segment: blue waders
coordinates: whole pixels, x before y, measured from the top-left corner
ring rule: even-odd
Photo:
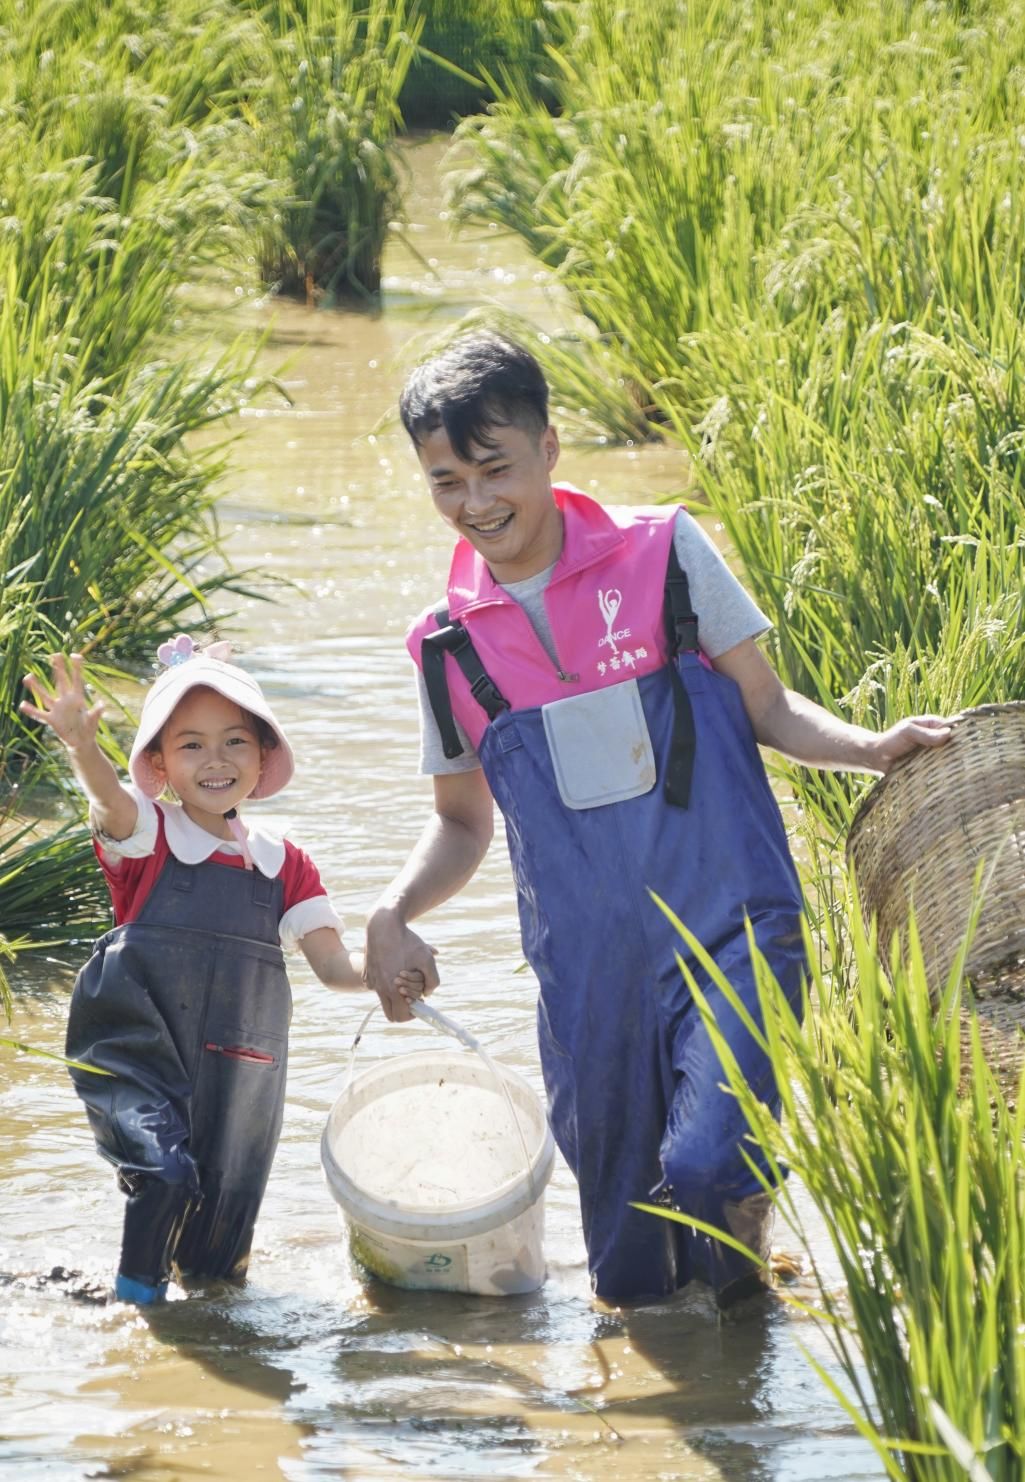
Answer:
[[[697,1275],[723,1291],[750,1272],[749,1264],[720,1245],[628,1206],[668,1187],[675,1207],[729,1231],[730,1206],[761,1190],[738,1149],[748,1130],[734,1097],[721,1090],[722,1069],[674,957],[680,951],[707,995],[749,1081],[768,1103],[778,1102],[772,1069],[648,893],[660,895],[707,949],[757,1020],[759,1015],[744,921],[746,911],[767,962],[796,1002],[805,963],[800,927],[801,895],[779,815],[737,686],[686,654],[678,661],[694,715],[697,746],[688,808],[668,806],[659,785],[640,797],[587,810],[565,808],[556,787],[539,709],[504,713],[491,722],[480,747],[481,763],[506,822],[525,953],[540,982],[539,1041],[554,1135],[578,1181],[589,1266],[597,1295],[617,1302],[667,1294]],[[673,699],[666,670],[638,682],[661,778],[667,766]]]
[[[540,982],[539,1043],[554,1136],[577,1180],[592,1287],[605,1300],[616,1302],[662,1297],[697,1276],[711,1283],[724,1304],[749,1290],[757,1276],[748,1260],[702,1235],[628,1206],[657,1197],[735,1236],[758,1252],[770,1204],[739,1149],[757,1156],[735,1098],[720,1088],[724,1073],[675,959],[679,952],[688,962],[752,1087],[775,1109],[779,1101],[771,1066],[648,893],[660,896],[710,953],[756,1020],[760,1018],[745,925],[749,916],[759,948],[796,1007],[806,964],[801,932],[802,896],[783,825],[737,685],[687,652],[637,681],[659,780],[644,794],[594,807],[568,807],[561,798],[540,708],[510,710],[500,693],[501,675],[485,675],[465,630],[440,613],[439,633],[424,640],[424,669],[442,734],[454,740],[450,707],[436,697],[440,666],[430,647],[451,651],[490,715],[478,750],[483,770],[505,819],[525,954]],[[666,599],[671,648],[695,646],[697,634],[685,580],[671,554]]]
[[[137,920],[105,934],[75,983],[68,1023],[67,1056],[112,1072],[112,1077],[72,1071],[102,1155],[118,1168],[120,1184],[127,1194],[118,1293],[141,1302],[160,1294],[173,1263],[184,1276],[239,1278],[246,1272],[254,1226],[279,1136],[283,1109],[291,996],[277,931],[282,909],[282,883],[250,871],[210,862],[188,866],[170,857]]]

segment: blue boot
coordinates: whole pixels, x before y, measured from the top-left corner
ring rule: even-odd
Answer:
[[[164,1281],[156,1285],[136,1280],[119,1273],[115,1282],[115,1295],[117,1300],[143,1306],[158,1304],[165,1300],[168,1282]]]

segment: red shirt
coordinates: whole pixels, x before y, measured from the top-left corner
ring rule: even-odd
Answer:
[[[115,925],[122,925],[137,919],[170,853],[165,834],[163,817],[158,807],[157,839],[151,854],[141,858],[119,856],[114,866],[105,857],[99,841],[94,841],[94,846],[111,894]],[[279,876],[284,886],[282,914],[301,901],[327,894],[316,867],[307,854],[285,839],[284,843],[285,857]],[[213,862],[235,868],[244,868],[244,862],[240,854],[214,852],[210,857]]]

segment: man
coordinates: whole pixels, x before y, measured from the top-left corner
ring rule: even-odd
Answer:
[[[751,1290],[763,1271],[718,1242],[629,1207],[653,1196],[742,1240],[765,1261],[771,1204],[740,1152],[746,1129],[675,959],[685,944],[652,898],[659,896],[695,934],[753,1013],[757,1008],[745,919],[778,979],[797,1003],[804,965],[797,877],[756,742],[812,765],[883,772],[908,750],[945,741],[950,728],[932,716],[906,720],[879,734],[848,724],[783,686],[754,641],[770,625],[683,509],[611,510],[551,478],[560,452],[541,369],[526,349],[495,334],[466,336],[412,373],[399,404],[439,513],[458,534],[444,607],[423,615],[409,633],[409,648],[421,671],[423,770],[434,776],[435,809],[413,853],[371,914],[367,930],[367,977],[394,1021],[409,1017],[408,1005],[391,988],[400,970],[421,970],[431,986],[438,981],[431,953],[408,924],[459,890],[477,869],[492,837],[494,800],[505,816],[526,956],[540,981],[539,1041],[554,1135],[578,1181],[589,1267],[596,1295],[613,1302],[664,1296],[696,1275],[712,1282],[722,1306]],[[695,959],[689,962],[752,1085],[770,1103],[777,1099],[770,1065]]]

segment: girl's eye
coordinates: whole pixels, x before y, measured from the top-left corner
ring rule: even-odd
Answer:
[[[249,745],[249,737],[238,736],[229,738],[228,744],[232,746],[239,745]]]

